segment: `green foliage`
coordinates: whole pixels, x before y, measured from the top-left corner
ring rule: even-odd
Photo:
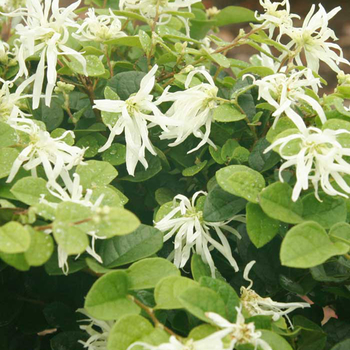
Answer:
[[[248,167],[240,165],[234,165],[227,167],[220,170],[216,173],[216,178],[218,183],[225,191],[254,203],[258,203],[258,196],[261,191],[265,186],[265,181],[262,175]]]
[[[259,202],[264,212],[272,218],[288,223],[296,224],[303,221],[302,215],[303,213],[303,204],[300,200],[293,202],[291,197],[292,193],[292,189],[288,184],[284,183],[276,182],[269,186],[264,189],[261,193]]]
[[[304,222],[304,223],[294,226],[287,234],[281,246],[281,261],[283,265],[293,267],[306,268],[316,266],[323,263],[332,256],[346,254],[350,247],[346,244],[339,242],[332,243],[326,231],[322,227],[322,226],[315,222]]]
[[[327,21],[312,18],[313,30],[300,25],[301,39],[282,30],[271,20],[263,22],[264,16],[278,16],[290,32],[289,14],[284,4],[266,4],[265,13],[259,14],[239,6],[207,9],[199,2],[187,6],[190,1],[141,1],[130,7],[129,1],[84,0],[80,8],[55,9],[55,2],[45,1],[28,12],[15,1],[0,2],[0,29],[7,42],[0,45],[0,350],[142,350],[147,348],[212,350],[229,348],[229,342],[244,333],[231,350],[348,350],[350,334],[350,189],[350,110],[350,76],[340,71],[334,92],[317,93],[316,85],[328,83],[315,71],[305,69],[300,62],[315,70],[318,59],[338,65],[338,52],[327,33]],[[249,328],[220,338],[225,327],[208,316],[208,312],[216,313],[231,323]],[[248,45],[258,53],[245,62],[234,57],[243,45]],[[242,23],[241,28],[232,40],[219,34],[221,27]],[[41,12],[41,6],[47,11],[30,20],[31,12]],[[325,323],[324,310],[336,315]],[[297,303],[295,307],[282,311],[284,303]],[[303,300],[311,300],[309,309],[298,304]],[[254,346],[257,338],[266,345]],[[211,345],[219,333],[219,344]]]
[[[248,203],[246,208],[247,222],[247,231],[250,239],[254,245],[258,248],[260,248],[272,240],[278,232],[280,226],[279,221],[273,219],[264,213],[262,209],[258,204]]]
[[[130,314],[137,314],[140,312],[140,308],[127,298],[128,294],[129,281],[127,273],[123,271],[113,271],[98,279],[90,290],[86,297],[85,304],[86,310],[94,317],[104,320],[113,320],[120,319],[122,316]]]

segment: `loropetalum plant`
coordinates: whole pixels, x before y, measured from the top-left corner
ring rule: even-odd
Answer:
[[[104,0],[76,1],[65,8],[56,0],[0,0],[2,41],[0,45],[0,261],[0,350],[294,350],[350,350],[350,112],[344,101],[350,98],[350,76],[344,73],[349,66],[328,23],[341,8],[326,12],[322,5],[312,6],[304,21],[291,11],[289,1],[260,0],[260,14],[237,6],[205,9],[199,0]],[[334,92],[325,93],[326,81],[318,74],[321,60],[339,80]],[[223,41],[218,33],[221,26],[246,22],[232,42]],[[246,44],[257,50],[248,63],[229,57]]]

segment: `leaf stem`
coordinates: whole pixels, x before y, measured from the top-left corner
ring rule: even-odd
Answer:
[[[158,327],[162,329],[168,333],[169,334],[176,337],[176,338],[181,339],[181,337],[175,333],[170,329],[164,325],[159,321],[155,315],[154,311],[155,310],[145,305],[140,301],[133,296],[131,295],[126,296],[137,305],[143,310],[144,310],[151,319],[156,327]]]

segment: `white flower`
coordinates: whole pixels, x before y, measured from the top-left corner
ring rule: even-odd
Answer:
[[[102,193],[93,204],[91,197],[93,193],[92,189],[86,189],[85,194],[82,185],[80,185],[80,176],[76,173],[73,174],[73,182],[71,179],[68,172],[60,174],[66,187],[64,188],[55,181],[50,181],[47,183],[47,187],[50,193],[55,197],[59,199],[63,202],[71,202],[90,208],[92,212],[92,214],[98,212],[104,197]],[[99,236],[95,230],[85,231],[85,233],[92,237],[91,245],[86,248],[87,253],[100,263],[103,262],[101,257],[95,252],[95,243],[97,239],[105,239],[106,237]],[[67,274],[69,269],[68,262],[68,255],[62,247],[58,244],[58,264],[65,274]],[[58,203],[48,202],[43,196],[39,201],[55,209],[58,207]]]
[[[80,183],[80,178],[79,174],[75,173],[73,175],[73,182],[68,173],[64,173],[62,177],[63,182],[65,183],[66,187],[64,188],[56,182],[48,182],[47,187],[50,193],[55,197],[59,199],[64,202],[71,202],[82,205],[89,208],[94,212],[100,206],[104,196],[103,193],[94,203],[90,200],[93,193],[92,189],[86,189],[84,194],[83,186]],[[57,207],[58,203],[49,203],[52,207]]]
[[[180,9],[187,8],[190,13],[191,11],[191,6],[196,3],[202,0],[176,0],[172,1],[164,0],[119,0],[119,8],[122,10],[126,10],[139,11],[141,15],[147,18],[151,19],[155,19],[158,13],[158,24],[161,25],[167,24],[171,19],[171,14],[166,12],[178,12]],[[187,35],[189,35],[189,29],[188,20],[181,16],[176,16],[184,23]]]
[[[345,197],[349,196],[335,189],[331,183],[331,177],[345,193],[350,194],[350,188],[343,178],[344,173],[350,175],[350,164],[342,157],[350,155],[350,148],[344,148],[338,140],[338,137],[343,134],[350,134],[350,132],[342,129],[336,130],[327,129],[323,130],[313,127],[309,127],[304,132],[294,133],[288,136],[277,139],[265,151],[265,153],[277,147],[280,155],[286,162],[282,164],[279,173],[280,181],[283,182],[282,171],[292,166],[296,166],[296,175],[297,181],[293,190],[292,200],[296,202],[302,190],[308,190],[310,179],[315,190],[315,195],[319,200],[318,193],[319,183],[323,191],[329,195],[334,196],[339,195]]]
[[[254,85],[258,86],[259,90],[259,99],[264,99],[277,110],[272,114],[275,118],[273,126],[274,128],[280,116],[284,113],[292,120],[299,130],[304,131],[306,127],[301,116],[292,108],[301,103],[306,103],[312,107],[317,113],[323,124],[326,120],[326,116],[320,104],[314,99],[306,94],[304,88],[309,86],[320,85],[320,80],[310,75],[310,70],[306,69],[301,71],[295,71],[288,75],[284,73],[278,73],[267,76],[259,80],[255,80],[254,76],[246,75],[244,77],[251,76]]]
[[[310,11],[307,15],[301,28],[295,28],[291,27],[285,33],[293,40],[286,46],[288,50],[292,49],[297,53],[296,58],[296,62],[299,66],[303,65],[300,54],[304,50],[307,66],[315,72],[319,72],[319,62],[322,61],[326,63],[330,68],[336,72],[340,72],[339,64],[344,63],[350,65],[349,61],[343,58],[343,52],[339,45],[331,42],[327,42],[330,38],[334,41],[337,40],[334,31],[327,27],[329,20],[335,16],[341,9],[339,6],[327,14],[323,6],[319,3],[319,9],[314,15],[315,7],[313,4]],[[340,53],[335,53],[334,49],[338,51]]]
[[[294,14],[290,14],[290,7],[289,0],[284,0],[281,2],[272,2],[269,0],[259,0],[260,5],[265,9],[265,13],[260,15],[256,11],[255,16],[258,20],[263,22],[260,26],[268,26],[270,39],[272,38],[275,28],[279,28],[280,33],[279,36],[280,36],[285,32],[287,28],[293,27],[293,18],[300,18],[299,16]],[[282,10],[278,8],[281,6],[285,6],[286,8]]]
[[[89,318],[81,322],[90,322],[86,325],[80,325],[80,329],[86,332],[90,336],[88,340],[84,341],[80,340],[79,342],[84,346],[84,349],[93,350],[107,350],[107,343],[108,337],[112,328],[116,321],[103,321],[96,319],[91,316],[83,309],[78,309],[77,311],[87,316]]]
[[[49,182],[55,182],[58,177],[64,175],[75,166],[81,163],[85,150],[75,146],[70,146],[63,141],[64,137],[70,134],[74,137],[74,133],[71,131],[64,132],[60,137],[52,138],[48,132],[41,129],[37,124],[30,120],[26,119],[20,119],[21,124],[12,125],[15,129],[28,134],[29,139],[29,143],[20,153],[14,162],[10,173],[7,182],[11,182],[22,165],[25,170],[31,170],[33,176],[36,176],[36,168],[40,165],[42,165]]]
[[[80,0],[72,4],[66,8],[59,8],[59,0],[45,0],[43,4],[38,0],[26,0],[26,8],[19,8],[15,11],[5,15],[12,17],[21,17],[25,23],[16,25],[16,34],[20,37],[14,42],[17,49],[16,55],[19,65],[19,71],[16,78],[25,75],[27,78],[29,74],[26,64],[26,59],[38,53],[40,58],[37,68],[33,91],[33,109],[38,108],[44,81],[45,73],[45,63],[47,66],[47,83],[45,95],[45,102],[48,107],[50,104],[53,91],[57,78],[56,66],[58,61],[58,56],[72,56],[80,62],[84,69],[86,69],[86,61],[82,54],[74,50],[66,45],[70,36],[68,27],[78,27],[74,20],[75,16],[74,11],[80,4]]]
[[[200,195],[207,195],[204,191],[199,191],[194,194],[191,201],[186,197],[182,195],[178,195],[174,197],[174,209],[170,211],[167,215],[155,224],[156,228],[165,233],[164,240],[165,242],[175,235],[174,246],[174,264],[178,267],[183,268],[190,257],[191,251],[193,250],[202,257],[203,261],[209,265],[213,277],[215,278],[215,265],[210,253],[211,249],[215,248],[226,258],[234,269],[238,271],[238,266],[232,255],[231,249],[227,239],[222,231],[223,230],[230,232],[240,238],[239,232],[227,224],[233,220],[244,221],[241,216],[235,216],[225,222],[208,222],[203,220],[203,213],[195,207],[196,198]],[[215,240],[210,233],[210,229],[214,229],[221,243]]]
[[[102,15],[96,16],[94,8],[88,8],[87,16],[82,23],[77,31],[72,35],[77,39],[83,41],[94,41],[101,42],[126,36],[125,32],[121,32],[122,24],[120,20],[124,17],[119,17],[114,14],[111,9],[109,9],[110,15]]]
[[[8,44],[5,42],[1,40],[0,41],[0,63],[3,64],[7,64],[9,59],[9,55],[12,55],[11,51],[10,53],[10,48]]]
[[[201,142],[193,149],[187,153],[194,152],[207,143],[216,148],[215,144],[209,139],[213,117],[213,111],[218,106],[217,97],[218,89],[209,73],[203,67],[200,69],[195,69],[189,73],[185,83],[186,90],[172,93],[164,93],[157,102],[173,101],[173,104],[165,114],[180,124],[178,125],[170,126],[168,131],[165,131],[161,134],[160,139],[176,139],[168,146],[176,146],[180,144],[192,134],[196,137],[201,139]],[[202,83],[191,88],[188,88],[195,74],[202,73],[209,83]],[[201,127],[205,127],[205,133],[201,132]]]
[[[228,348],[225,348],[225,350],[234,350],[236,345],[250,344],[254,346],[254,350],[256,350],[260,347],[264,350],[272,350],[269,344],[261,338],[261,332],[256,330],[253,322],[246,324],[244,316],[242,314],[242,307],[236,307],[237,313],[237,318],[235,323],[231,323],[218,314],[210,312],[206,313],[206,316],[213,321],[213,323],[222,328],[222,332],[218,332],[223,339],[227,335],[230,339],[230,343]]]
[[[118,119],[114,126],[108,125],[111,132],[105,145],[99,149],[100,152],[104,151],[110,147],[115,136],[125,133],[126,147],[126,164],[127,170],[130,175],[134,175],[135,169],[138,162],[141,162],[147,170],[148,164],[145,155],[146,148],[152,155],[157,155],[149,139],[148,128],[158,125],[164,130],[167,130],[167,125],[172,122],[169,118],[165,117],[158,108],[156,103],[152,102],[153,96],[150,94],[155,84],[155,74],[158,67],[156,64],[141,81],[140,88],[136,94],[129,97],[126,101],[120,100],[95,100],[94,108],[107,112],[118,113]]]
[[[136,346],[141,346],[145,349],[150,350],[224,350],[223,344],[221,339],[215,333],[203,339],[195,341],[192,338],[183,343],[176,339],[175,336],[171,336],[168,343],[164,343],[156,346],[153,346],[143,342],[136,342],[129,346],[127,350],[132,350]]]
[[[16,124],[22,118],[30,116],[29,114],[24,113],[21,109],[21,100],[33,96],[29,94],[22,95],[27,86],[31,84],[35,78],[35,74],[33,76],[23,82],[23,83],[19,85],[14,93],[11,93],[10,90],[13,84],[9,82],[4,82],[1,88],[0,93],[0,120],[11,125],[14,123]]]
[[[222,10],[220,10],[215,6],[212,7],[207,9],[206,10],[206,14],[208,18],[210,18],[218,15],[221,11]]]
[[[280,66],[280,62],[279,61],[275,61],[274,59],[263,52],[259,52],[261,54],[252,56],[251,61],[252,65],[257,65],[256,60],[258,61],[258,65],[264,67],[265,67],[272,69],[276,74],[278,71],[282,72],[286,69],[283,66],[279,71]],[[265,44],[261,44],[261,48],[268,53],[272,55],[271,51],[269,46]]]
[[[285,316],[289,322],[292,328],[293,327],[291,322],[287,314],[299,308],[305,308],[310,307],[310,304],[301,302],[297,302],[287,303],[277,302],[268,297],[264,298],[259,295],[252,289],[253,281],[249,277],[249,273],[251,269],[256,262],[252,261],[245,267],[243,278],[250,283],[247,288],[243,286],[241,288],[241,300],[244,307],[250,314],[252,316],[259,315],[263,315],[272,316],[273,321],[277,321],[281,316]]]

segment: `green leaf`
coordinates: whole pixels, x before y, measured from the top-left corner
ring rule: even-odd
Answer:
[[[152,258],[144,259],[133,264],[129,267],[126,271],[128,275],[129,283],[129,289],[132,290],[145,289],[154,288],[161,279],[166,277],[176,275],[174,276],[180,275],[180,271],[176,268],[174,264],[167,260],[162,258]]]
[[[271,347],[272,350],[293,350],[293,349],[287,341],[282,337],[274,332],[268,330],[262,329],[260,329],[261,335],[262,333],[261,339],[265,340]]]
[[[51,236],[41,231],[35,230],[31,227],[26,227],[30,234],[30,245],[28,249],[24,253],[25,258],[29,265],[34,266],[40,266],[44,264],[48,261],[52,254],[54,250],[54,245],[53,240]]]
[[[234,139],[228,139],[222,147],[221,154],[221,158],[227,163],[228,163],[232,160],[234,155],[234,151],[239,147],[239,143]]]
[[[331,350],[348,350],[350,347],[350,339],[347,339],[339,343],[334,346],[333,346]]]
[[[344,222],[340,222],[335,224],[334,224],[331,228],[329,232],[330,237],[333,242],[337,242],[337,241],[345,243],[349,245],[350,245],[350,224]]]
[[[140,308],[130,300],[127,298],[128,286],[128,277],[126,272],[122,271],[113,271],[99,278],[93,285],[87,295],[85,301],[85,308],[89,314],[101,320],[115,320],[120,318],[125,315],[132,314],[137,314],[140,312]]]
[[[115,237],[108,240],[104,240],[101,244],[99,251],[99,253],[106,267],[115,267],[131,263],[138,260],[145,258],[154,254],[162,248],[163,244],[163,233],[154,227],[141,224],[135,231],[125,236]]]
[[[92,212],[91,209],[81,204],[73,202],[67,202],[69,201],[65,202],[61,202],[58,206],[56,212],[56,220],[59,221],[65,222],[71,224],[90,218],[92,216]],[[88,224],[93,224],[91,223],[85,223]]]
[[[86,189],[90,189],[96,186],[108,185],[113,179],[117,177],[118,173],[116,169],[110,164],[108,162],[92,160],[84,162],[87,164],[78,165],[77,170],[76,168],[76,173],[80,175],[80,182],[82,186]]]
[[[11,193],[20,201],[28,205],[34,205],[38,204],[42,196],[49,202],[57,202],[57,198],[53,197],[47,189],[45,180],[41,178],[28,177],[24,177],[17,181],[11,189]]]
[[[85,260],[87,265],[90,269],[98,274],[104,274],[112,271],[111,269],[107,268],[106,268],[96,261],[95,259],[91,258],[86,258]]]
[[[69,255],[75,255],[83,253],[88,246],[89,245],[89,241],[86,233],[76,226],[69,226],[68,222],[60,221],[55,221],[53,225],[53,233],[56,241],[59,246]]]
[[[211,289],[217,293],[221,297],[224,302],[226,306],[225,318],[229,321],[233,322],[236,320],[237,312],[236,307],[240,307],[239,306],[241,302],[239,297],[236,292],[229,284],[224,281],[205,276],[200,279],[200,284],[202,287],[206,287]]]
[[[228,104],[223,104],[214,109],[213,117],[215,121],[220,122],[233,122],[245,119],[246,115],[239,111],[235,106]]]
[[[96,224],[97,234],[101,237],[105,237],[109,238],[115,236],[120,236],[129,234],[134,231],[139,227],[140,223],[139,219],[133,213],[128,210],[121,208],[115,207],[115,208],[109,206],[105,213],[103,213],[95,223]]]
[[[206,197],[204,205],[203,215],[204,221],[214,222],[218,222],[227,220],[231,218],[235,215],[242,211],[245,207],[247,203],[245,199],[235,196],[224,191],[220,186],[216,184]]]
[[[94,55],[87,55],[86,57],[85,55],[86,63],[86,69],[88,76],[94,77],[104,75],[105,73],[105,69],[103,64],[99,57]],[[81,75],[85,75],[83,67],[80,62],[76,59],[74,57],[70,56],[70,61],[68,64],[69,68],[74,72]]]
[[[142,47],[139,36],[128,36],[126,37],[122,37],[114,39],[109,40],[105,42],[105,44],[110,45],[116,46],[120,46],[135,47],[142,48]]]
[[[25,252],[29,248],[30,244],[30,240],[31,238],[29,233],[25,227],[18,223],[13,221],[14,222],[7,222],[4,226],[0,227],[0,251],[12,254]]]
[[[227,57],[222,54],[218,53],[207,53],[208,57],[213,61],[215,62],[220,66],[225,68],[229,68],[230,67],[230,63],[229,59],[225,58]]]
[[[102,153],[102,157],[103,161],[110,163],[112,165],[117,166],[125,163],[126,161],[126,146],[122,144],[116,143],[115,143],[110,146],[110,148]]]
[[[76,144],[76,146],[80,147],[81,148],[85,148],[86,150],[84,154],[85,159],[86,158],[91,158],[97,155],[100,147],[98,140],[95,136],[91,135],[86,135],[78,140]]]
[[[2,252],[0,250],[0,258],[7,264],[21,271],[28,271],[30,267],[28,263],[25,258],[24,253],[11,254]]]
[[[110,185],[106,186],[98,186],[94,188],[91,197],[91,202],[95,202],[99,199],[102,194],[103,198],[101,204],[103,206],[117,207],[121,207],[126,204],[128,200],[124,195],[122,192],[121,192],[116,188]]]
[[[156,303],[156,309],[178,309],[183,308],[181,301],[178,298],[181,293],[190,288],[200,286],[197,282],[191,279],[180,276],[169,276],[160,280],[156,286],[154,291],[154,295]]]
[[[115,89],[117,94],[122,100],[126,100],[132,94],[138,92],[140,87],[140,83],[143,78],[146,74],[143,72],[133,71],[128,72],[124,72],[116,74],[113,78],[108,81],[107,85]]]
[[[280,254],[282,265],[298,268],[308,268],[316,266],[323,263],[332,256],[346,254],[349,249],[349,245],[339,242],[333,243],[322,226],[315,222],[305,222],[298,225],[289,230],[281,245],[281,250]]]
[[[158,204],[161,205],[172,201],[176,194],[171,189],[163,187],[159,187],[155,192],[155,198]]]
[[[343,97],[343,98],[348,99],[350,99],[350,85],[339,85],[341,86],[337,86],[336,91],[344,96]]]
[[[248,167],[241,165],[232,165],[219,170],[216,174],[216,178],[218,183],[225,191],[237,196],[244,198],[251,202],[256,203],[258,202],[258,196],[261,191],[265,186],[265,181],[263,176],[259,173],[253,170]]]
[[[273,239],[278,232],[279,228],[279,221],[273,219],[266,215],[258,204],[248,203],[246,209],[246,216],[247,222],[246,226],[249,237],[253,244],[258,248],[262,247]]]
[[[221,152],[222,150],[220,146],[216,146],[216,149],[213,148],[215,147],[209,146],[209,151],[211,156],[214,160],[216,163],[220,164],[220,165],[225,163],[225,161],[221,156]]]
[[[278,121],[274,128],[272,126],[269,130],[266,136],[266,140],[270,143],[272,143],[280,133],[289,129],[293,129],[296,127],[295,125],[290,118],[286,117],[280,117]]]
[[[182,175],[186,177],[191,177],[197,174],[203,170],[207,164],[207,160],[203,161],[198,164],[194,165],[191,167],[187,168],[182,171]]]
[[[217,327],[207,324],[202,324],[192,329],[188,336],[189,339],[198,340],[200,340],[209,336],[217,331]]]
[[[45,268],[46,273],[51,276],[61,276],[65,274],[61,267],[58,266],[58,255],[57,248],[44,266]],[[75,257],[68,257],[69,273],[70,274],[72,274],[82,270],[83,269],[87,267],[87,265],[85,259],[78,259]]]
[[[152,46],[152,41],[148,34],[142,30],[139,30],[139,39],[142,47],[144,51],[148,54],[151,52]]]
[[[66,131],[65,129],[61,128],[57,128],[52,131],[50,136],[54,138],[57,138],[62,136]],[[71,133],[67,134],[66,135],[62,140],[63,141],[67,144],[71,146],[73,146],[75,141]]]
[[[213,18],[215,21],[215,25],[218,26],[223,26],[231,24],[247,22],[257,22],[257,21],[255,17],[254,12],[246,8],[237,6],[228,6],[223,9],[214,17]]]
[[[62,107],[62,101],[56,97],[52,99],[50,107],[46,106],[45,101],[44,103],[44,98],[41,98],[39,108],[34,110],[33,114],[35,118],[44,122],[48,131],[51,131],[57,128],[62,124],[64,117],[64,111]]]
[[[17,133],[16,132],[12,127],[5,123],[1,122],[0,123],[0,147],[6,147],[15,145],[18,141]]]
[[[319,201],[312,192],[302,199],[303,207],[303,219],[306,221],[313,221],[317,222],[325,228],[329,228],[333,225],[339,222],[345,222],[347,217],[347,212],[346,203],[344,199],[339,197],[333,197],[328,195],[324,193],[319,193],[320,201]]]
[[[111,330],[109,334],[107,348],[109,350],[127,350],[130,346],[132,344],[136,342],[145,342],[151,345],[157,345],[168,342],[169,335],[159,328],[155,329],[151,323],[143,317],[138,315],[129,315],[118,320]],[[140,347],[135,347],[136,349]]]
[[[14,162],[18,156],[19,155],[19,151],[13,148],[1,148],[0,159],[0,178],[2,178],[7,177],[10,173]]]
[[[251,66],[253,67],[248,67],[239,72],[238,76],[237,74],[237,79],[243,78],[242,77],[246,74],[252,74],[257,75],[261,77],[264,77],[275,74],[275,73],[271,68],[259,66]]]
[[[200,255],[196,254],[194,254],[192,255],[191,264],[191,269],[192,275],[195,281],[199,281],[201,277],[206,276],[211,276],[211,274],[210,269],[208,265],[204,263]]]
[[[123,180],[133,182],[143,182],[153,177],[159,173],[162,169],[161,161],[160,161],[159,157],[150,155],[148,152],[146,155],[146,159],[148,163],[148,167],[146,170],[141,163],[138,164],[136,168],[134,176],[129,175],[124,177],[123,176]]]
[[[291,200],[292,194],[292,188],[286,183],[277,182],[270,185],[263,190],[260,195],[260,204],[265,213],[269,216],[274,219],[293,224],[302,222],[303,204],[301,200],[294,202]]]
[[[193,287],[186,290],[178,297],[183,306],[188,311],[198,318],[203,321],[208,322],[208,319],[205,315],[206,312],[213,312],[225,317],[226,311],[226,307],[224,301],[219,294],[212,290],[208,288],[204,287]]]
[[[264,153],[265,149],[269,146],[269,142],[264,138],[258,141],[255,145],[249,157],[249,166],[253,169],[260,172],[264,172],[270,169],[276,165],[280,159],[278,153],[271,151]]]

